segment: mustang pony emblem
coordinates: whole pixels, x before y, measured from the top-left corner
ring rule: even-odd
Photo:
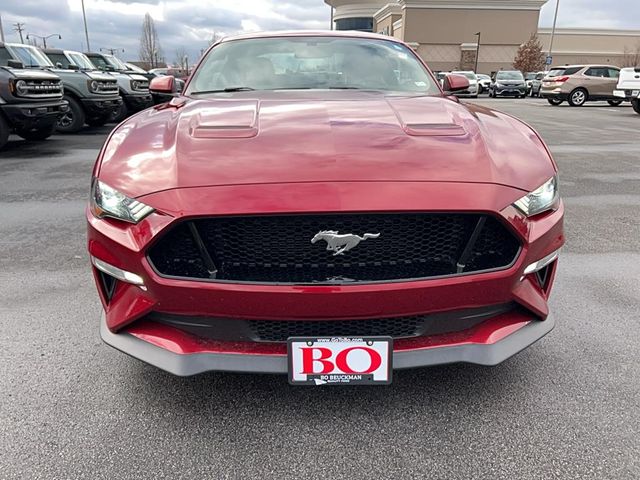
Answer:
[[[310,243],[315,244],[318,240],[323,240],[327,242],[327,246],[326,250],[333,251],[333,256],[341,255],[357,246],[362,241],[371,238],[378,238],[381,233],[374,234],[366,233],[362,236],[351,234],[339,234],[339,231],[326,230],[318,232],[312,239]]]

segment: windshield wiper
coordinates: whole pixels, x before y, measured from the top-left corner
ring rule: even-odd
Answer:
[[[236,87],[227,87],[223,89],[211,90],[200,91],[192,92],[192,94],[199,94],[220,93],[238,92],[245,91],[252,91],[256,90],[250,87],[242,86],[238,86]]]

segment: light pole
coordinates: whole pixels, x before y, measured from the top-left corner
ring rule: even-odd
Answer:
[[[552,60],[553,46],[557,20],[560,0],[556,0],[556,5],[553,24],[552,29],[550,40],[550,44],[549,48],[547,61],[545,63],[549,65]]]
[[[89,40],[88,29],[85,10],[84,0],[82,0],[81,5],[82,3],[82,8],[84,24],[85,34],[87,46],[87,51],[91,53],[91,50]]]
[[[29,41],[30,37],[35,37],[40,39],[43,41],[43,45],[46,50],[47,46],[46,40],[49,38],[53,37],[57,37],[61,40],[62,38],[60,34],[53,34],[46,36],[42,36],[29,33],[29,34],[26,35],[26,39]]]
[[[477,32],[475,35],[478,37],[477,42],[476,54],[475,61],[475,67],[474,71],[477,75],[478,71],[478,65],[479,55],[481,36],[481,32]]]

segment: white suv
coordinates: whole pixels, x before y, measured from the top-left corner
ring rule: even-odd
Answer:
[[[640,114],[640,67],[633,67],[629,68],[625,68],[621,69],[619,79],[614,95],[617,97],[624,98],[631,101],[632,104],[635,111]]]

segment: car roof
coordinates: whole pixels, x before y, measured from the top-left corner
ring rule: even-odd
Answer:
[[[346,31],[330,30],[286,30],[284,31],[256,32],[237,35],[224,37],[221,42],[233,41],[243,39],[271,38],[284,37],[316,37],[320,36],[324,37],[347,38],[359,38],[385,40],[403,44],[405,43],[393,37],[385,35],[367,32],[356,31],[350,30]]]

